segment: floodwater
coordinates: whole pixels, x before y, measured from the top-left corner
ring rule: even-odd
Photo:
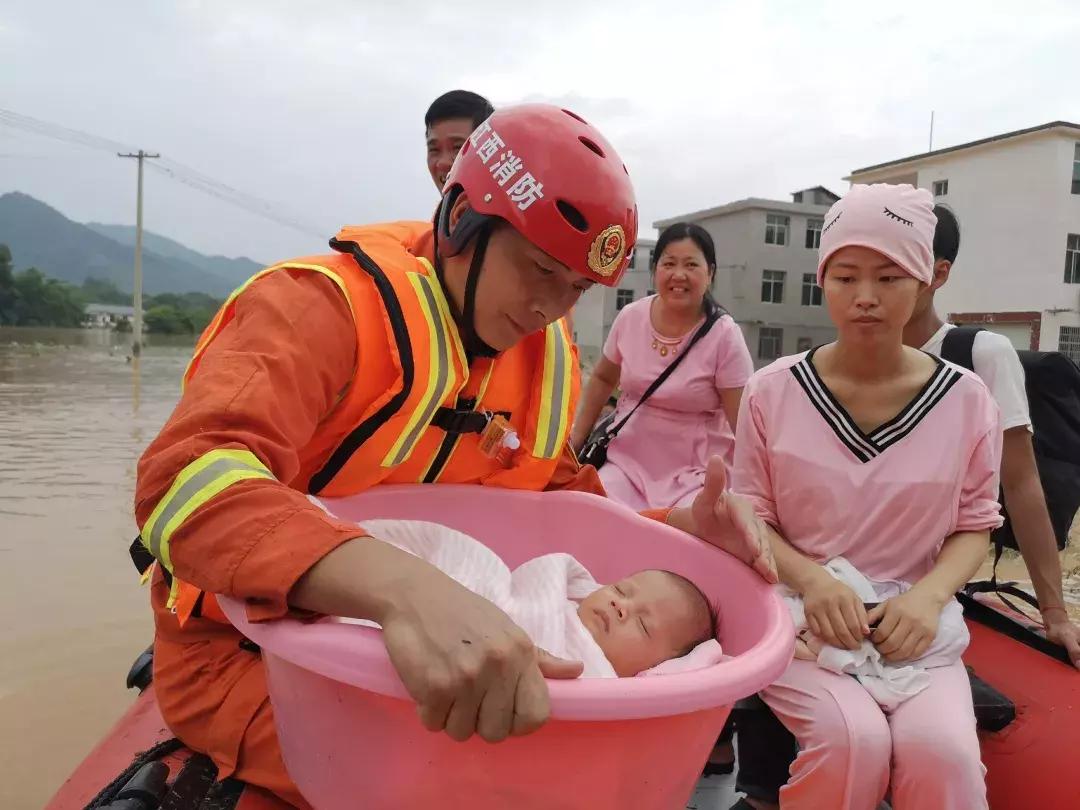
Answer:
[[[20,329],[0,328],[0,671],[0,809],[17,810],[40,808],[82,757],[135,697],[123,687],[127,669],[153,636],[147,597],[128,558],[127,548],[136,531],[131,512],[137,458],[171,412],[179,394],[179,381],[191,351],[191,341],[152,341],[137,362],[130,359],[129,337],[96,330]],[[1080,619],[1080,542],[1074,542],[1063,559],[1074,616]],[[1000,572],[1010,579],[1027,579],[1020,559],[1006,559]]]
[[[123,686],[128,667],[153,638],[148,599],[126,552],[137,531],[131,515],[136,459],[167,418],[179,395],[179,382],[193,343],[156,341],[146,347],[138,361],[130,361],[129,337],[98,330],[24,329],[0,328],[0,617],[0,806],[8,810],[39,808],[135,696]]]

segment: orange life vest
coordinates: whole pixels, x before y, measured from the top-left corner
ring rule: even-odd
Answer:
[[[237,299],[249,285],[278,270],[318,272],[332,279],[349,302],[355,324],[357,367],[352,381],[300,454],[300,473],[287,486],[325,496],[347,496],[381,484],[426,483],[462,483],[539,491],[548,485],[564,450],[580,387],[577,353],[564,322],[552,324],[495,358],[468,361],[450,306],[432,266],[432,231],[429,223],[406,222],[344,229],[332,244],[339,253],[284,262],[262,271],[233,293],[201,336],[183,380],[191,380],[212,341],[233,318]],[[494,414],[504,415],[521,441],[518,450],[495,457],[483,452],[478,432],[454,432],[453,424],[481,426]],[[205,618],[225,619],[212,595],[175,579],[170,599],[182,624],[195,611]],[[273,475],[250,453],[248,461],[219,460],[234,478]],[[171,508],[171,514],[191,514],[200,504],[165,505],[169,491],[155,512]],[[168,556],[145,541],[156,558],[169,570]],[[246,455],[241,451],[212,451],[234,459]],[[206,471],[208,458],[188,466]],[[247,464],[252,471],[236,475],[237,464]],[[144,539],[154,518],[153,514],[142,529]],[[224,488],[202,487],[204,495]]]

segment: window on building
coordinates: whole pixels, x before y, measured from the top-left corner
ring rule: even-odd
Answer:
[[[1064,279],[1065,283],[1076,284],[1080,284],[1080,234],[1068,234],[1067,239],[1067,245],[1065,257],[1065,270]]]
[[[805,239],[805,247],[809,249],[818,249],[820,245],[821,232],[823,225],[823,219],[808,219],[807,223]]]
[[[632,289],[618,289],[616,292],[616,301],[615,306],[617,312],[634,301],[634,293]]]
[[[1080,141],[1074,145],[1074,158],[1071,189],[1072,194],[1080,194]]]
[[[804,273],[802,278],[801,301],[802,306],[822,306],[822,289],[817,283],[816,278],[816,274],[810,273]]]
[[[647,294],[648,296],[652,296],[656,294],[656,290],[651,288],[650,287]]]
[[[783,329],[775,327],[761,327],[759,331],[758,358],[764,360],[775,360],[781,357],[783,353]]]
[[[765,240],[765,244],[784,245],[788,244],[788,233],[790,225],[790,217],[777,214],[767,214],[767,222]]]
[[[801,337],[797,339],[797,352],[805,352],[810,350],[813,345],[812,339],[808,337]]]
[[[945,196],[948,194],[949,186],[949,181],[945,179],[946,180],[934,181],[932,185],[932,192],[934,197]]]
[[[764,270],[762,277],[762,293],[761,298],[762,302],[779,304],[783,303],[784,287],[786,271]]]
[[[651,269],[654,265],[654,258],[655,248],[653,247],[648,250],[648,265],[646,269]]]
[[[1070,326],[1061,326],[1059,329],[1059,343],[1058,347],[1059,351],[1075,361],[1080,363],[1080,327]]]

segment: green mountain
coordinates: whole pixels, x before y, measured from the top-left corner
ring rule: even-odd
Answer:
[[[229,281],[232,288],[237,287],[265,266],[246,257],[230,258],[218,255],[208,256],[193,250],[174,240],[144,229],[143,236],[143,248],[168,259],[178,260],[199,268]],[[85,226],[121,244],[133,247],[135,242],[135,226],[114,225],[91,222]]]
[[[72,221],[55,209],[22,192],[0,194],[0,244],[6,244],[11,250],[15,271],[36,267],[48,276],[80,285],[89,277],[109,280],[124,291],[132,290],[134,230],[121,226],[89,226]],[[144,290],[146,294],[201,292],[223,298],[260,266],[251,260],[204,256],[176,242],[144,231],[143,260]],[[125,230],[132,231],[130,239],[125,240]]]

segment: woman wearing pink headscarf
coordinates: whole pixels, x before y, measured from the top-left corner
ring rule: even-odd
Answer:
[[[888,663],[917,662],[936,638],[941,612],[986,557],[990,530],[1001,524],[997,500],[1001,434],[997,408],[983,383],[973,374],[902,344],[902,334],[921,288],[931,280],[935,220],[930,193],[907,186],[855,186],[827,214],[820,246],[818,280],[839,335],[836,342],[777,362],[755,374],[746,387],[738,420],[733,488],[751,498],[760,516],[774,529],[773,544],[781,580],[802,601],[812,644],[865,652],[867,640]],[[854,677],[826,670],[813,660],[794,660],[784,675],[761,695],[799,741],[800,753],[780,794],[782,807],[873,810],[890,791],[893,810],[978,810],[987,806],[969,682],[961,661],[927,670],[929,686],[886,712]],[[850,587],[832,576],[824,565],[840,556],[870,581],[902,583],[901,594],[869,609]]]

